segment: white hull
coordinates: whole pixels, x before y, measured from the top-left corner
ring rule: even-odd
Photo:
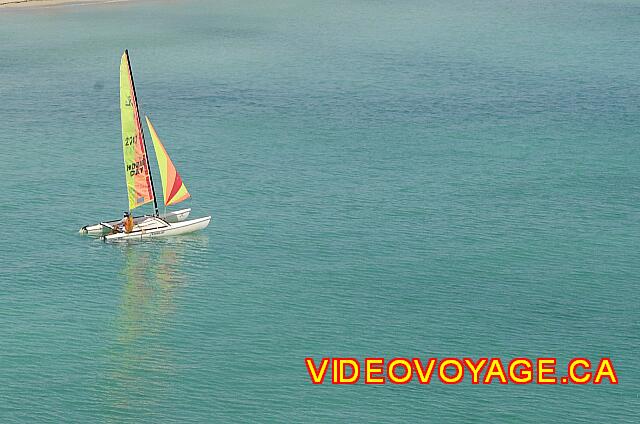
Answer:
[[[105,241],[110,241],[114,242],[123,241],[140,240],[150,238],[166,237],[190,233],[206,228],[210,224],[211,216],[173,223],[169,223],[161,219],[153,218],[143,221],[140,225],[136,225],[131,233],[127,233],[121,232],[113,234],[107,234],[101,238]]]
[[[120,222],[120,220],[112,220],[93,225],[82,227],[79,232],[82,234],[95,235],[103,235],[108,233],[114,225]],[[192,209],[188,208],[159,215],[162,219],[169,223],[175,223],[184,221],[189,215]],[[145,215],[143,216],[134,217],[134,225],[139,225],[144,221],[154,218],[149,216]]]

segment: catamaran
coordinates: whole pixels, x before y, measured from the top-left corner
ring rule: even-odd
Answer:
[[[82,227],[80,233],[100,236],[104,241],[121,241],[157,237],[163,237],[194,232],[205,228],[210,224],[211,216],[188,220],[191,208],[160,214],[159,212],[145,141],[143,128],[140,118],[137,98],[127,49],[125,50],[120,63],[120,101],[124,162],[130,212],[137,207],[153,202],[154,215],[142,215],[133,217],[133,228],[128,232],[119,228],[120,220],[112,220]],[[180,176],[168,155],[156,131],[148,117],[145,117],[155,151],[161,178],[165,208],[188,199],[190,195]]]

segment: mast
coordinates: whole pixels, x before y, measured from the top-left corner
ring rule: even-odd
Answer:
[[[133,95],[135,102],[137,117],[138,124],[140,125],[140,132],[142,137],[142,141],[145,149],[145,155],[146,165],[149,173],[149,177],[153,195],[154,208],[156,217],[159,216],[158,206],[157,203],[155,189],[154,185],[148,156],[148,152],[144,135],[144,130],[140,118],[139,108],[133,75],[132,73],[129,55],[127,49],[125,49],[125,53],[127,57],[127,62],[129,69],[129,76],[130,74]]]

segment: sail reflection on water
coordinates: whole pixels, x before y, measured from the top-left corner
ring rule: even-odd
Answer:
[[[175,355],[167,338],[171,331],[172,316],[176,313],[181,290],[185,287],[186,279],[183,269],[185,250],[191,239],[178,242],[156,243],[129,243],[119,246],[123,256],[123,270],[124,284],[115,326],[115,337],[109,356],[111,367],[108,377],[111,390],[107,393],[109,409],[117,415],[141,412],[168,401],[171,391],[166,385],[175,377],[174,359]]]

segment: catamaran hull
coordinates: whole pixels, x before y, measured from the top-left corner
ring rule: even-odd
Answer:
[[[134,227],[134,231],[127,233],[123,233],[109,234],[101,237],[105,241],[114,242],[139,240],[151,238],[167,237],[190,233],[204,229],[210,224],[211,216],[175,223],[165,223],[160,226],[144,226]]]
[[[120,222],[120,220],[114,220],[101,223],[82,227],[78,233],[98,236],[107,234],[111,229],[112,226]],[[187,219],[192,209],[189,208],[166,213],[159,216],[169,223],[174,223],[181,222]],[[137,217],[134,217],[134,225],[137,225],[150,217],[147,216],[141,216]]]

